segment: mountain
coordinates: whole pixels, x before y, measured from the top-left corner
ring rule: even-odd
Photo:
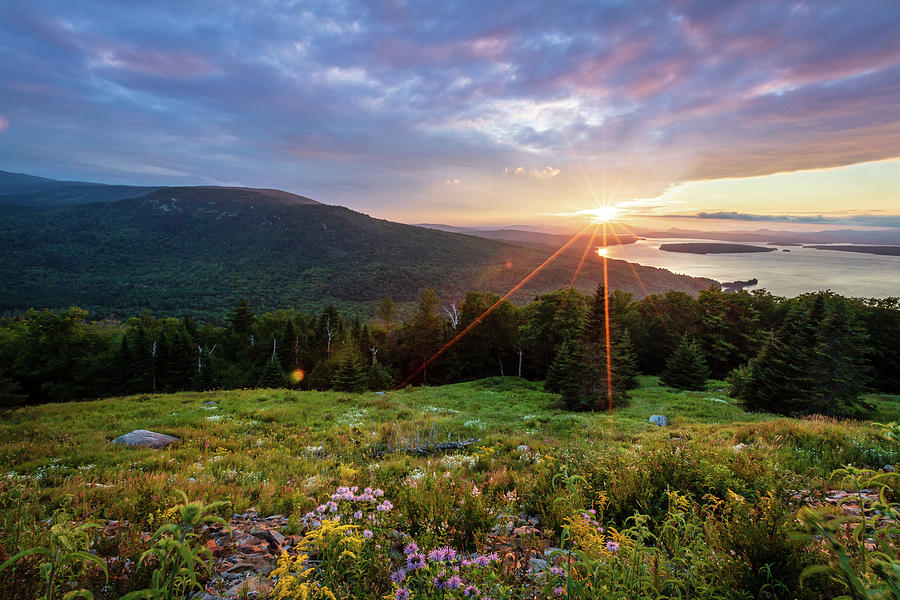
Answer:
[[[86,182],[62,181],[22,174],[0,171],[0,205],[11,205],[41,208],[95,202],[110,202],[140,196],[161,188],[142,186],[110,185]]]
[[[412,303],[423,286],[434,286],[444,302],[459,301],[468,289],[504,293],[541,264],[551,252],[509,243],[395,223],[278,190],[204,187],[167,187],[134,198],[44,208],[0,206],[0,235],[5,242],[0,248],[0,311],[15,313],[30,308],[60,308],[79,304],[97,317],[111,313],[126,317],[147,310],[159,314],[221,319],[243,296],[259,311],[291,307],[307,309],[320,308],[330,303],[366,315],[381,298],[389,296],[399,303]],[[694,292],[712,285],[712,280],[673,274],[669,271],[610,260],[610,286],[641,295],[673,289]],[[585,248],[573,247],[525,285],[513,299],[524,303],[540,293],[568,286]],[[591,252],[575,286],[590,293],[603,276],[598,258]]]
[[[511,228],[494,229],[468,228],[439,224],[423,224],[419,226],[490,239],[499,240],[537,247],[550,247],[557,248],[562,246],[573,236],[563,234],[559,234]],[[618,236],[608,235],[607,245],[631,244],[639,240],[638,236],[630,234],[619,234]],[[592,235],[585,235],[581,238],[587,243]],[[598,236],[595,240],[595,245],[601,244]]]

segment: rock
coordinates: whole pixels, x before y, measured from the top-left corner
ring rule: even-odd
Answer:
[[[226,591],[226,597],[231,598],[245,597],[241,595],[246,590],[247,597],[258,597],[262,598],[267,597],[274,587],[271,581],[254,577],[249,577],[243,581],[236,583]]]
[[[201,404],[204,406],[217,406],[217,403],[214,401],[207,401]]]
[[[650,415],[649,422],[654,424],[660,427],[664,427],[669,425],[669,421],[667,417],[662,415]]]
[[[534,556],[530,558],[529,565],[529,573],[533,574],[542,572],[546,571],[548,567],[548,563],[545,559]]]
[[[883,467],[883,471],[888,472],[894,472],[895,470],[893,465],[886,465]]]
[[[134,447],[147,447],[157,449],[179,442],[179,438],[146,430],[135,430],[113,440],[112,444],[124,445]]]
[[[385,392],[381,391],[374,393],[378,396],[385,396]]]

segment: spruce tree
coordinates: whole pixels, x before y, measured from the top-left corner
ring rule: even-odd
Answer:
[[[286,376],[277,359],[271,358],[267,361],[263,370],[260,375],[258,382],[257,387],[262,388],[281,388],[285,387],[286,381]]]
[[[335,370],[332,376],[332,386],[335,390],[353,392],[361,391],[366,388],[368,374],[361,357],[357,349],[349,344],[344,350]]]
[[[571,355],[560,386],[560,392],[567,407],[573,410],[594,410],[608,407],[611,399],[613,406],[622,406],[628,402],[628,390],[637,386],[634,350],[627,332],[609,323],[609,346],[607,350],[606,301],[604,288],[600,285],[592,300],[587,318],[580,336],[572,346]]]
[[[675,350],[667,361],[665,369],[661,375],[660,379],[667,386],[688,390],[703,390],[709,374],[703,351],[695,340],[683,336]]]
[[[548,369],[545,380],[544,390],[553,393],[562,393],[562,384],[566,374],[569,370],[572,359],[572,347],[568,340],[564,340],[556,354]]]
[[[815,350],[816,385],[809,405],[803,412],[813,412],[826,415],[850,415],[856,412],[860,403],[859,398],[865,389],[868,379],[868,366],[866,362],[865,352],[867,336],[847,307],[846,301],[835,298],[825,312],[825,316],[819,328]]]

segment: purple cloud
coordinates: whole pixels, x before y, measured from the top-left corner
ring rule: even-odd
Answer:
[[[869,4],[766,1],[586,2],[492,4],[321,2],[252,4],[206,0],[165,6],[89,1],[6,2],[0,9],[0,126],[0,168],[61,177],[133,183],[231,183],[281,188],[366,210],[417,205],[452,172],[467,182],[485,181],[512,165],[549,165],[574,174],[566,135],[588,167],[635,165],[623,184],[631,193],[651,196],[680,181],[850,164],[900,155],[900,3]]]

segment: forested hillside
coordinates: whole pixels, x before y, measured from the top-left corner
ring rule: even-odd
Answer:
[[[389,295],[401,306],[413,302],[421,288],[432,285],[444,299],[460,300],[468,288],[503,294],[545,260],[548,251],[390,222],[276,190],[196,187],[160,189],[144,196],[112,202],[46,208],[0,207],[0,234],[5,242],[0,249],[0,311],[15,313],[31,308],[63,308],[78,304],[94,316],[139,314],[147,310],[156,314],[221,319],[240,297],[262,310],[281,308],[319,309],[330,304],[369,316],[378,300]],[[610,261],[610,286],[639,296],[673,289],[694,293],[711,285],[711,280],[679,275],[660,269]],[[538,294],[569,285],[584,248],[574,246],[520,291],[514,300],[524,303]],[[602,276],[598,259],[591,253],[575,286],[591,292]]]

